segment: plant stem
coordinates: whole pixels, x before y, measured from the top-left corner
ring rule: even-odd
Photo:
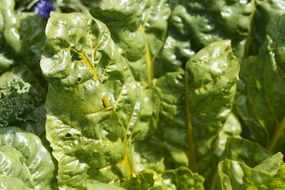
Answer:
[[[280,138],[281,139],[283,137],[285,129],[285,116],[284,116],[280,124],[279,124],[274,132],[274,133],[271,139],[266,148],[270,151],[274,151],[272,150],[274,149],[276,145]]]
[[[84,54],[85,53],[80,52],[77,50],[73,48],[71,48],[71,51],[75,53],[79,56],[86,67],[91,71],[93,75],[92,78],[97,79],[95,80],[100,80],[98,75],[97,72],[96,68],[92,65],[88,59]]]
[[[188,135],[189,151],[189,158],[190,164],[189,162],[189,167],[193,172],[197,172],[197,165],[195,149],[195,144],[193,138],[193,132],[192,117],[189,104],[189,96],[188,81],[187,72],[186,70],[185,77],[185,95],[186,115],[186,119],[188,131]]]
[[[147,70],[147,74],[148,78],[147,76],[148,85],[151,86],[152,86],[153,76],[153,61],[151,53],[148,42],[146,38],[144,26],[142,25],[140,25],[140,30],[144,35],[144,41],[145,53],[145,57]]]

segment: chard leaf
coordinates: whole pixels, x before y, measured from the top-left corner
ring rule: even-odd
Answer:
[[[14,10],[15,4],[14,0],[1,0],[0,3],[0,40],[9,46],[9,49],[15,53],[23,53],[29,56],[30,59],[35,59],[39,60],[41,52],[45,38],[43,34],[44,34],[44,30],[45,24],[36,14],[32,13],[25,13],[21,12],[17,13]]]
[[[203,184],[204,178],[197,174],[193,174],[188,168],[184,167],[182,167],[172,170],[168,170],[166,171],[161,175],[151,170],[145,170],[138,173],[132,176],[132,178],[124,183],[123,186],[127,188],[129,190],[142,190],[146,189],[153,190],[164,190],[162,189],[171,190],[177,190],[175,189],[184,190],[202,190],[204,189]]]
[[[221,41],[219,42],[214,42],[194,55],[189,61],[186,66],[185,96],[186,98],[186,118],[188,135],[190,166],[194,171],[197,170],[206,175],[211,175],[209,169],[205,163],[213,161],[212,156],[209,152],[216,146],[219,131],[223,130],[226,121],[230,114],[236,90],[236,84],[238,76],[239,66],[237,59],[233,54],[229,41]],[[198,166],[197,164],[197,160],[199,160]],[[215,99],[213,102],[213,96]]]
[[[239,68],[238,62],[231,49],[230,41],[219,41],[211,44],[200,51],[191,58],[187,63],[185,73],[179,72],[169,73],[157,80],[155,88],[157,96],[159,97],[161,106],[158,124],[159,129],[153,138],[157,138],[162,140],[154,140],[156,145],[161,147],[165,154],[164,159],[167,167],[176,167],[180,165],[189,166],[192,171],[197,171],[206,178],[206,187],[215,170],[214,166],[209,169],[208,165],[214,165],[218,163],[218,158],[223,150],[225,145],[221,141],[226,140],[227,136],[238,136],[240,131],[239,124],[236,124],[237,120],[230,114],[236,90],[236,85]]]
[[[100,20],[105,23],[108,27],[116,44],[121,48],[122,55],[128,59],[133,73],[136,80],[147,82],[151,87],[154,76],[155,61],[157,56],[162,48],[163,47],[167,32],[167,20],[170,14],[170,10],[166,0],[157,0],[159,1],[147,0],[140,1],[134,0],[125,1],[121,0],[104,0],[99,2],[98,6],[97,6],[90,11],[93,17]]]
[[[31,71],[36,77],[39,82],[41,86],[45,87],[46,83],[43,78],[39,64],[40,59],[42,54],[43,47],[46,39],[45,36],[44,31],[46,24],[46,22],[38,15],[34,13],[22,13],[18,15],[17,14],[17,18],[19,23],[19,28],[18,30],[21,42],[21,50],[17,56],[16,58],[16,62],[18,63],[25,64]]]
[[[26,65],[31,70],[32,74],[36,76],[38,82],[44,89],[46,84],[42,76],[40,68],[38,64],[41,56],[42,50],[45,40],[44,29],[46,24],[37,14],[18,11],[17,13],[14,9],[15,5],[14,0],[1,0],[0,3],[0,55],[0,73],[4,72],[10,68],[14,65]]]
[[[273,155],[269,152],[269,151],[265,149],[258,144],[248,140],[241,138],[228,138],[225,147],[225,149],[222,155],[220,160],[226,159],[230,159],[243,162],[252,167],[254,167],[264,160],[268,158]]]
[[[59,187],[68,188],[83,189],[95,180],[106,183],[122,179],[128,179],[133,171],[131,143],[137,140],[144,139],[148,134],[149,126],[154,118],[155,109],[151,106],[155,104],[150,92],[134,80],[126,59],[122,56],[112,39],[109,31],[104,24],[83,13],[62,14],[53,12],[49,20],[46,29],[47,41],[41,63],[42,70],[49,83],[46,105],[47,115],[46,128],[47,138],[51,144],[54,156],[58,162],[58,175]]]
[[[17,25],[18,25],[16,17],[14,14],[14,1],[12,0],[1,0],[0,3],[0,56],[0,73],[1,73],[6,70],[14,64],[13,55],[10,55],[8,51],[7,53],[7,49],[8,49],[13,52],[16,52],[20,50],[20,45],[19,34],[17,30]]]
[[[50,154],[47,150],[43,145],[41,141],[36,135],[23,131],[18,128],[14,127],[8,127],[6,128],[0,128],[0,158],[1,162],[0,167],[0,183],[2,188],[15,189],[16,187],[20,189],[33,189],[37,190],[44,189],[55,189],[55,167]],[[11,186],[15,183],[13,187]]]
[[[162,177],[166,186],[169,186],[169,189],[174,188],[172,189],[191,190],[203,190],[204,188],[203,184],[204,180],[204,178],[198,174],[196,173],[192,173],[188,168],[184,167],[181,167],[173,170],[169,170],[164,173],[163,173]]]
[[[233,160],[225,160],[219,163],[218,170],[221,183],[221,189],[233,189],[231,190],[240,189],[282,189],[285,187],[284,180],[284,171],[285,165],[282,160],[283,156],[281,153],[278,153],[265,160],[254,168],[249,167],[245,163]]]
[[[211,43],[220,40],[231,40],[233,51],[240,61],[243,58],[245,46],[247,42],[248,35],[249,35],[254,5],[249,1],[243,1],[233,0],[235,1],[219,0],[212,1],[204,0],[194,0],[190,1],[180,0],[178,1],[170,0],[171,14],[169,21],[168,34],[161,52],[158,57],[157,65],[161,69],[156,69],[158,76],[163,76],[168,71],[178,71],[185,66],[185,64],[192,55]]]
[[[126,189],[131,190],[140,190],[147,189],[152,190],[157,189],[159,190],[164,188],[164,185],[163,180],[160,175],[159,175],[153,171],[149,170],[147,171],[144,170],[134,175],[130,180],[126,181],[123,185]]]
[[[31,190],[33,189],[26,186],[25,185],[21,180],[15,177],[0,177],[0,187],[4,189],[11,190],[9,189],[14,189],[16,188],[20,190]]]
[[[13,51],[17,53],[20,52],[21,48],[21,44],[20,37],[18,30],[19,26],[19,21],[18,23],[17,17],[14,12],[14,8],[15,4],[14,0],[1,0],[0,3],[0,20],[1,18],[0,25],[0,39],[5,41],[11,47]]]
[[[272,156],[272,154],[258,144],[248,140],[238,137],[233,137],[227,136],[226,138],[226,142],[223,146],[223,150],[222,155],[216,154],[218,156],[214,162],[212,161],[211,163],[216,166],[212,167],[214,170],[214,174],[208,183],[208,188],[211,189],[220,189],[222,185],[219,180],[218,175],[219,171],[217,167],[218,163],[225,160],[230,159],[235,161],[239,161],[251,167],[254,167],[264,160]]]
[[[237,110],[246,125],[247,137],[252,140],[257,142],[271,151],[275,152],[284,150],[284,146],[285,112],[284,108],[285,104],[284,98],[285,92],[284,84],[285,82],[284,68],[285,68],[283,55],[284,49],[283,43],[285,38],[283,34],[285,21],[284,15],[269,23],[267,29],[267,40],[265,45],[260,50],[259,55],[250,57],[242,62],[240,75],[241,81],[239,85],[239,93],[236,100]]]
[[[251,25],[250,32],[247,38],[247,42],[244,57],[246,57],[252,55],[257,55],[260,48],[266,41],[266,36],[267,32],[266,31],[267,26],[270,22],[274,22],[279,19],[277,18],[280,16],[285,13],[284,12],[285,8],[285,3],[284,1],[276,0],[251,0],[252,8]]]

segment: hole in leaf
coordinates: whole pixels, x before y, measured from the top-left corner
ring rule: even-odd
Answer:
[[[68,133],[64,136],[67,138],[69,138],[73,136],[69,133]]]
[[[102,103],[105,109],[106,107],[107,109],[107,106],[104,100],[105,99],[102,99]]]
[[[71,60],[74,61],[80,61],[81,59],[80,55],[76,52],[72,50],[70,51],[72,58]]]
[[[82,79],[81,77],[78,77],[76,81],[78,83],[80,83]]]

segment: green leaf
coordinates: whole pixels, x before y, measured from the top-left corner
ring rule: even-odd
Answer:
[[[15,189],[16,188],[20,190],[33,190],[30,188],[26,187],[24,183],[19,179],[14,177],[1,177],[0,180],[0,184],[1,188],[9,190]]]
[[[19,71],[27,72],[23,76],[29,76],[25,78],[33,78],[32,88],[38,88],[35,90],[39,91],[45,95],[46,82],[44,80],[42,76],[40,68],[38,64],[41,56],[42,50],[45,40],[44,30],[45,26],[45,22],[35,13],[26,13],[19,11],[14,11],[15,3],[13,0],[8,0],[6,1],[1,1],[0,4],[0,69],[0,73],[7,71],[11,71],[13,65],[17,65]],[[22,69],[22,67],[26,67]]]
[[[283,173],[284,175],[284,169],[285,165],[282,160],[283,156],[281,153],[278,153],[265,160],[254,168],[249,167],[245,163],[232,160],[225,160],[219,163],[218,170],[221,183],[221,189],[263,189],[281,189],[285,187],[284,178]]]
[[[222,156],[221,156],[220,160],[225,159],[230,159],[243,162],[252,167],[256,166],[258,164],[272,155],[269,151],[265,149],[258,144],[254,142],[245,139],[239,138],[228,138],[225,147],[225,149]]]
[[[203,184],[204,180],[204,178],[198,174],[196,173],[192,173],[188,168],[184,167],[179,167],[181,168],[166,171],[162,176],[166,185],[178,190],[203,190],[204,188]],[[173,185],[170,184],[172,183]]]
[[[146,170],[148,171],[142,171],[132,176],[132,178],[128,181],[126,181],[123,185],[126,189],[131,190],[142,190],[146,189],[153,190],[162,190],[164,186],[164,183],[162,178],[156,173],[150,170]]]
[[[223,127],[230,114],[236,90],[236,84],[238,76],[239,66],[237,59],[233,54],[229,41],[222,41],[218,42],[214,42],[193,56],[186,65],[186,86],[185,90],[186,98],[186,110],[189,147],[190,167],[194,169],[198,168],[201,173],[208,173],[205,175],[210,175],[211,172],[207,171],[213,169],[208,167],[206,163],[212,160],[209,153],[216,144],[218,133]],[[192,158],[199,160],[199,165],[194,166],[196,161]]]
[[[46,39],[45,34],[45,30],[46,23],[40,16],[35,13],[22,13],[18,15],[17,14],[17,18],[19,23],[19,28],[18,30],[21,42],[21,51],[17,57],[16,59],[18,64],[19,63],[27,65],[37,78],[39,82],[40,82],[42,86],[46,85],[45,81],[42,81],[43,79],[39,63],[42,53],[44,44]]]
[[[112,40],[110,33],[104,24],[83,13],[62,14],[53,12],[49,20],[46,29],[47,40],[41,62],[42,71],[49,83],[46,105],[47,115],[46,128],[47,138],[51,144],[54,156],[58,162],[59,166],[58,180],[61,187],[82,189],[95,180],[106,183],[125,178],[129,178],[134,169],[132,162],[132,154],[131,145],[133,141],[144,139],[148,134],[149,127],[155,117],[155,101],[151,93],[138,83],[134,79],[126,59],[120,55],[118,48]]]
[[[21,66],[16,66],[11,69],[0,75],[0,127],[5,127],[11,125],[16,125],[20,127],[24,128],[31,124],[34,131],[38,134],[42,133],[44,125],[43,121],[45,118],[45,113],[39,113],[41,107],[45,100],[45,93],[41,86],[37,82],[37,80],[32,73],[30,73],[29,69],[23,65]]]
[[[233,0],[235,1],[219,0],[212,1],[204,0],[194,0],[190,1],[181,0],[177,1],[170,1],[171,13],[169,21],[168,34],[161,52],[158,57],[158,62],[157,64],[159,69],[156,69],[158,76],[163,76],[165,72],[178,71],[182,68],[184,68],[186,62],[196,52],[197,52],[209,44],[216,41],[223,40],[231,40],[233,51],[240,61],[243,57],[246,43],[250,30],[252,16],[253,6],[250,1],[241,1]]]
[[[276,0],[253,0],[251,1],[252,7],[251,22],[251,26],[247,41],[245,53],[245,57],[252,55],[257,55],[260,47],[266,42],[266,29],[269,23],[278,20],[278,17],[284,14],[285,7],[285,3],[284,1]]]
[[[36,76],[37,81],[43,89],[46,87],[46,83],[43,78],[41,72],[39,65],[39,61],[41,56],[42,50],[45,40],[44,30],[46,22],[41,19],[36,13],[26,13],[19,11],[18,12],[14,10],[15,2],[12,0],[0,0],[0,45],[0,73],[6,71],[14,65],[23,65],[28,66],[31,74]]]
[[[216,168],[207,166],[217,164],[218,158],[224,150],[225,142],[228,136],[238,137],[240,132],[240,127],[235,117],[230,115],[236,90],[236,84],[238,76],[239,66],[237,59],[233,54],[229,41],[219,41],[211,44],[200,51],[189,60],[186,66],[186,73],[180,72],[169,73],[158,79],[155,85],[156,93],[161,102],[160,112],[158,124],[158,130],[151,142],[160,147],[163,152],[162,156],[167,167],[174,168],[180,165],[189,166],[192,171],[197,171],[206,178],[206,187],[208,186],[209,180],[212,176]]]
[[[285,66],[283,61],[284,43],[283,27],[285,23],[285,16],[281,16],[267,25],[267,40],[257,56],[250,57],[242,62],[240,75],[241,81],[239,84],[239,91],[236,102],[237,110],[247,127],[248,132],[248,138],[259,143],[263,146],[274,152],[284,150],[284,144],[285,114],[285,110],[284,108],[285,104],[284,97],[285,93],[284,82],[285,82],[284,71]]]
[[[152,190],[165,190],[163,189],[170,190],[197,190],[202,190],[204,189],[203,184],[204,179],[200,175],[192,173],[188,168],[184,167],[182,167],[172,170],[168,170],[161,175],[151,170],[145,170],[133,175],[131,179],[125,182],[124,182],[123,186],[129,190],[143,190],[147,189]]]
[[[228,143],[228,139],[236,139],[240,138],[241,128],[239,121],[234,114],[231,113],[228,117],[221,131],[219,132],[217,142],[216,140],[216,145],[215,154],[219,156],[221,156],[226,148],[226,144]]]
[[[8,127],[6,128],[0,128],[0,158],[1,162],[0,167],[0,184],[9,189],[11,189],[13,183],[15,183],[13,189],[34,189],[38,190],[43,189],[55,189],[55,167],[50,154],[47,150],[42,144],[41,140],[35,135],[21,130],[15,127]]]
[[[97,4],[99,5],[90,11],[93,17],[105,23],[108,27],[116,44],[121,48],[122,55],[128,59],[135,78],[139,81],[146,81],[151,87],[154,77],[154,66],[156,58],[163,46],[167,33],[167,20],[170,14],[170,10],[166,0],[152,1],[154,0],[145,0],[141,1],[131,0],[126,1],[118,0],[104,0]]]
[[[19,25],[19,23],[16,16],[14,12],[14,8],[15,4],[14,0],[1,0],[0,3],[0,16],[1,20],[0,25],[0,37],[1,41],[4,40],[15,52],[19,53],[21,48],[20,35],[18,31]]]
[[[211,166],[213,170],[214,174],[211,179],[209,183],[209,189],[218,189],[220,188],[218,180],[218,168],[216,167],[221,160],[229,159],[242,162],[246,164],[251,167],[254,167],[264,160],[273,155],[258,144],[254,142],[241,138],[231,131],[230,133],[224,133],[230,129],[235,129],[234,123],[232,123],[234,126],[226,126],[229,125],[228,121],[224,128],[219,135],[219,139],[217,142],[217,147],[215,153],[217,156],[216,160],[209,161],[213,164]],[[228,117],[231,118],[233,117]]]
[[[124,188],[111,184],[95,183],[93,183],[95,184],[87,185],[86,189],[89,190],[93,190],[97,189],[104,190],[125,190]]]

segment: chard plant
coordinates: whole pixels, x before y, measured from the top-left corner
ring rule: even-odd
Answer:
[[[50,190],[176,190],[285,189],[285,165],[283,159],[285,143],[285,1],[275,0],[211,0],[102,0],[96,1],[76,0],[0,0],[0,189]]]

